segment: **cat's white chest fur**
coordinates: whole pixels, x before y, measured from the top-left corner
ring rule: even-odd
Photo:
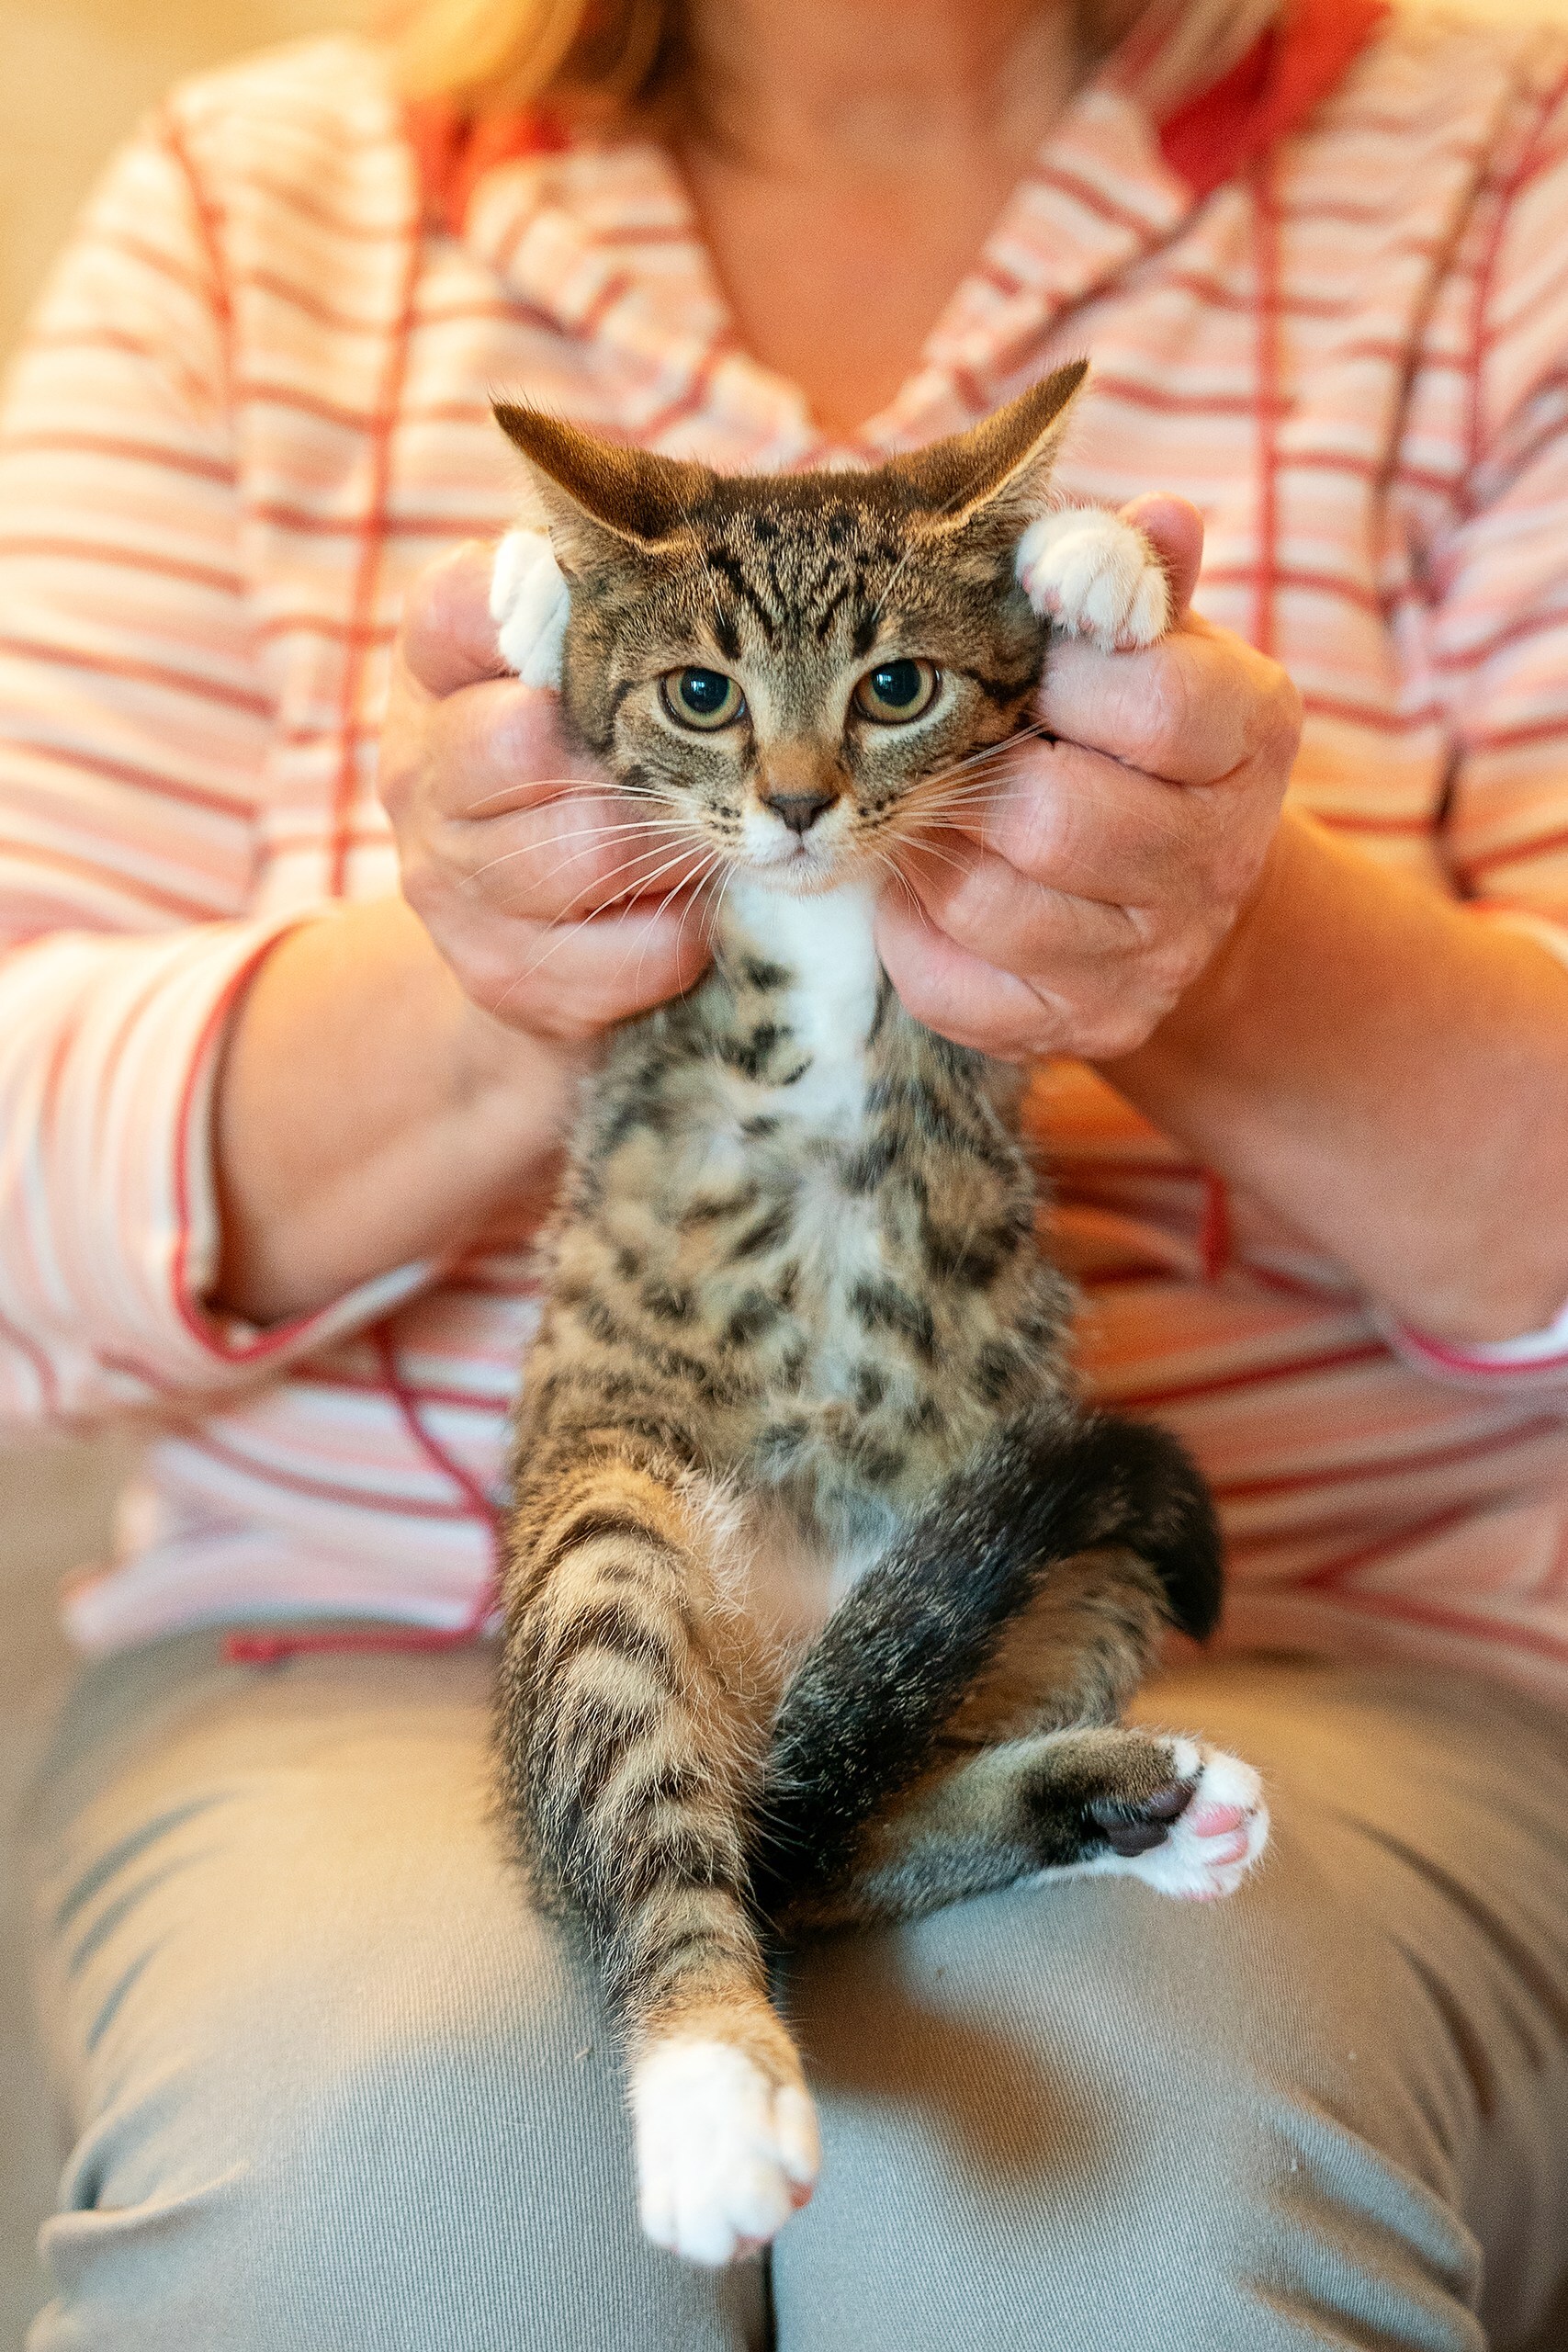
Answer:
[[[865,1051],[874,1022],[881,977],[874,936],[875,890],[870,883],[857,882],[810,897],[797,897],[766,888],[750,876],[735,875],[725,894],[720,923],[727,937],[750,953],[792,972],[792,983],[778,995],[778,1015],[809,1068],[784,1094],[780,1107],[803,1125],[826,1135],[846,1134],[857,1127],[864,1113]]]

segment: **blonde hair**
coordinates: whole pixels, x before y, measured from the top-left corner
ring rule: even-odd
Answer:
[[[386,13],[402,88],[411,97],[443,97],[477,115],[548,103],[568,110],[614,115],[678,108],[684,55],[681,0],[395,0]],[[1128,45],[1128,75],[1156,113],[1220,76],[1240,57],[1278,13],[1281,0],[1148,0]],[[1079,0],[1090,34],[1128,20],[1128,0]]]

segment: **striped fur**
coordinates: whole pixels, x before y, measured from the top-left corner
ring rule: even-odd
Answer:
[[[512,1812],[539,1882],[586,1921],[629,2038],[647,2226],[697,2259],[721,2259],[771,2234],[811,2183],[800,2061],[767,1998],[765,1939],[784,1922],[933,1904],[1033,1869],[1139,1856],[1179,1838],[1197,1786],[1167,1742],[1084,1730],[1111,1723],[1170,1623],[1203,1635],[1217,1614],[1219,1540],[1204,1491],[1176,1441],[1080,1408],[1066,1359],[1071,1294],[1035,1240],[1036,1186],[1010,1073],[928,1033],[903,1010],[875,962],[870,882],[975,779],[995,775],[1039,681],[1044,629],[1014,577],[1017,542],[1041,504],[1073,368],[964,437],[854,480],[731,481],[603,446],[548,418],[501,412],[532,462],[570,592],[562,681],[567,718],[602,760],[724,876],[713,974],[688,997],[621,1031],[586,1105],[554,1240],[545,1315],[518,1413],[501,1734]],[[897,661],[931,665],[930,711],[903,724],[857,717],[858,679]],[[712,732],[682,725],[671,685],[694,665],[739,683],[745,711]],[[1010,1779],[975,1758],[1007,1736],[1022,1761]],[[817,796],[804,828],[781,813],[781,782]],[[1125,530],[1112,558],[1135,580],[1149,556]]]

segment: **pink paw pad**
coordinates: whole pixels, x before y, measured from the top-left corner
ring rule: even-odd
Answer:
[[[1179,1900],[1209,1900],[1234,1893],[1265,1849],[1270,1823],[1258,1776],[1241,1759],[1184,1741],[1177,1743],[1179,1768],[1193,1786],[1191,1802],[1170,1826],[1168,1838],[1151,1850],[1120,1863],[1159,1891]]]

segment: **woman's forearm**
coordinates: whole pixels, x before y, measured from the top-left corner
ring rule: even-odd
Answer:
[[[1287,811],[1256,896],[1218,956],[1141,1049],[1108,1067],[1107,1075],[1144,1112],[1221,1173],[1247,1188],[1361,1280],[1403,1319],[1458,1342],[1504,1340],[1550,1323],[1568,1296],[1568,970],[1541,944],[1475,918],[1380,866],[1301,816]]]
[[[471,1004],[419,920],[400,899],[344,910],[288,935],[262,964],[234,1019],[220,1068],[214,1126],[223,1248],[212,1304],[265,1324],[309,1312],[377,1272],[451,1250],[495,1219],[524,1232],[547,1212],[584,1050],[516,1033]]]

